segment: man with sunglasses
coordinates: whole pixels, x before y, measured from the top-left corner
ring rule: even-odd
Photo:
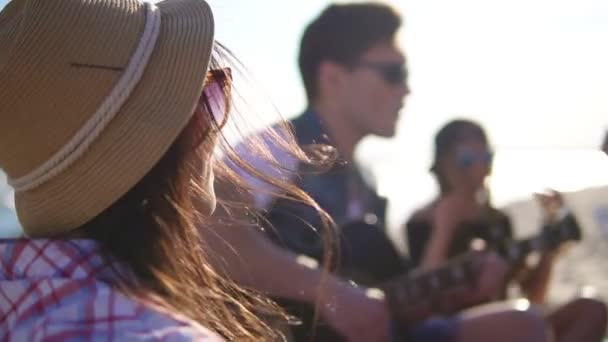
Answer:
[[[405,55],[396,42],[397,33],[401,25],[401,18],[391,7],[374,3],[330,5],[306,28],[300,45],[299,64],[308,100],[308,108],[303,114],[291,121],[299,144],[303,146],[320,143],[335,146],[340,160],[328,173],[306,172],[306,165],[298,165],[294,158],[269,142],[275,158],[288,170],[300,170],[299,176],[287,179],[308,193],[332,218],[340,228],[342,265],[356,259],[366,262],[378,281],[408,272],[408,262],[398,254],[384,233],[386,202],[366,183],[354,163],[354,149],[365,136],[393,137],[400,111],[409,92]],[[271,226],[265,230],[277,244],[272,244],[257,230],[250,230],[245,233],[234,230],[214,231],[222,236],[212,247],[223,258],[222,263],[228,274],[236,280],[278,298],[300,300],[314,305],[321,295],[320,314],[327,323],[349,341],[388,341],[395,331],[387,303],[382,299],[369,295],[365,288],[352,286],[348,281],[333,275],[323,276],[321,270],[311,266],[310,257],[322,260],[326,246],[318,231],[324,224],[314,209],[286,199],[269,197],[272,191],[255,193],[255,207],[266,214]],[[546,341],[545,325],[535,312],[506,310],[488,315],[481,312],[428,320],[405,331],[406,341],[415,341]],[[502,264],[489,256],[482,264],[481,289],[502,275]],[[254,155],[244,152],[240,155],[261,172],[283,176],[280,170],[257,159]],[[375,224],[374,228],[349,234],[345,227],[352,221],[362,221]],[[257,189],[261,182],[242,173]]]

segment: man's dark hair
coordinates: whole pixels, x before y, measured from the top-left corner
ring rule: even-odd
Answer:
[[[328,7],[312,22],[307,26],[301,41],[299,57],[299,65],[309,103],[318,96],[318,86],[317,81],[320,63],[329,60],[345,66],[352,67],[364,53],[375,44],[392,40],[401,25],[401,16],[389,6],[377,3],[357,3],[353,4],[332,5]]]
[[[608,131],[607,129],[605,136],[602,146],[602,150],[607,154],[608,154]]]

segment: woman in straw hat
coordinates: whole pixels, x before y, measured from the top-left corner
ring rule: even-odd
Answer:
[[[208,262],[196,227],[213,212],[216,201],[213,189],[213,152],[222,135],[220,129],[226,121],[232,77],[221,65],[222,48],[213,41],[214,24],[210,9],[203,0],[167,0],[155,3],[132,0],[13,0],[0,14],[0,163],[15,191],[16,209],[26,237],[0,241],[0,336],[2,340],[217,340],[220,335],[231,340],[268,340],[280,337],[252,313],[254,308],[274,313],[275,307],[262,297],[242,290],[217,275]],[[307,200],[293,188],[282,188],[303,200]],[[291,151],[302,158],[304,154],[294,147]]]

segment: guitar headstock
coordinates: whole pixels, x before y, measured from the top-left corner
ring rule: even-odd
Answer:
[[[508,241],[498,246],[497,249],[500,255],[510,262],[515,263],[519,262],[526,258],[532,252],[550,251],[559,248],[563,243],[578,241],[582,239],[582,232],[578,223],[571,213],[565,214],[555,222],[545,225],[539,234],[531,238],[517,241],[516,240]]]
[[[571,241],[580,241],[582,238],[582,231],[576,219],[572,214],[568,213],[556,222],[544,226],[542,235],[547,241],[549,249],[553,249],[566,242]]]

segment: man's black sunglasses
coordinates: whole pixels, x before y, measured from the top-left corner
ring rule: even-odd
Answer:
[[[391,85],[404,84],[406,83],[408,75],[408,71],[404,64],[398,63],[384,63],[364,62],[360,62],[355,65],[355,67],[366,68],[374,70],[379,73],[384,80]]]

